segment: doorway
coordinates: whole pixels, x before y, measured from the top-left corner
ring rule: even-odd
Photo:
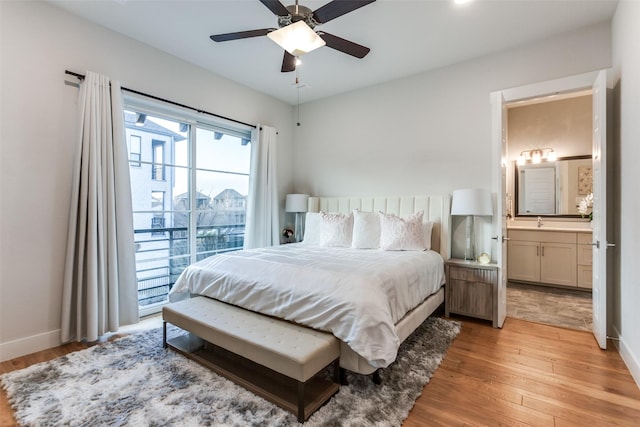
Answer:
[[[506,316],[507,302],[508,262],[507,242],[509,241],[507,226],[514,203],[507,196],[507,171],[508,167],[507,136],[507,104],[516,101],[527,101],[552,95],[558,95],[591,88],[593,92],[592,115],[593,119],[592,138],[593,207],[592,240],[584,243],[592,248],[593,311],[593,333],[601,348],[606,348],[607,308],[607,283],[610,279],[612,270],[607,268],[607,247],[614,245],[606,240],[608,231],[612,230],[607,213],[612,197],[607,198],[607,170],[610,166],[611,157],[607,157],[607,137],[612,126],[606,124],[610,117],[607,113],[608,92],[607,85],[607,71],[602,70],[491,93],[492,115],[493,173],[493,189],[496,195],[496,214],[494,218],[494,228],[497,232],[494,248],[499,267],[497,312],[502,320]]]
[[[591,261],[591,246],[577,245],[577,240],[591,242],[591,232],[588,221],[579,213],[579,205],[593,191],[590,178],[592,142],[592,89],[586,89],[507,103],[507,175],[506,196],[510,202],[507,228],[511,239],[507,244],[508,273],[507,292],[507,316],[557,326],[588,331],[592,329]]]

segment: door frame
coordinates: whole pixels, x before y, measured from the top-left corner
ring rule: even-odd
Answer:
[[[492,190],[496,195],[498,214],[494,216],[493,231],[495,241],[491,251],[506,254],[506,209],[499,209],[505,206],[505,195],[503,191],[504,177],[504,169],[507,163],[504,148],[506,141],[506,124],[502,123],[504,118],[504,111],[506,104],[517,101],[529,100],[578,91],[592,89],[602,69],[586,73],[495,91],[490,94],[492,121],[492,151],[493,155],[492,162]],[[506,255],[497,259],[499,267],[499,293],[505,296],[498,301],[498,311],[506,314],[506,296],[507,270]],[[606,301],[602,305],[593,308],[607,318]]]

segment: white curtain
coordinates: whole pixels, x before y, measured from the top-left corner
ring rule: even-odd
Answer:
[[[258,125],[252,134],[251,157],[251,165],[244,245],[245,249],[278,245],[280,241],[279,222],[279,204],[276,167],[277,161],[277,146],[276,142],[277,134],[275,128]]]
[[[120,326],[138,322],[138,311],[132,209],[128,159],[125,137],[122,96],[119,82],[88,71],[80,86],[78,105],[77,153],[74,165],[72,195],[68,233],[65,272],[63,287],[61,342],[88,340],[93,341],[108,332],[117,331]]]

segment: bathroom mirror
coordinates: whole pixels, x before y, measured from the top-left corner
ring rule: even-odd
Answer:
[[[554,162],[528,163],[524,165],[516,165],[515,176],[515,198],[516,216],[543,216],[566,217],[582,217],[578,211],[578,204],[586,195],[592,192],[592,155],[559,158]]]

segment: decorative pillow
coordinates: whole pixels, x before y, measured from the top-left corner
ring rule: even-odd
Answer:
[[[423,219],[423,210],[411,215],[406,218],[401,218],[391,214],[379,213],[381,231],[380,240],[380,247],[384,250],[411,250],[422,251],[426,249],[422,219]]]
[[[302,243],[309,245],[319,246],[320,236],[321,212],[306,212],[305,224],[304,235]]]
[[[371,249],[380,247],[380,221],[377,213],[371,212],[363,212],[356,209],[353,212],[353,235],[351,247],[357,249]]]
[[[350,247],[353,233],[353,214],[329,213],[321,212],[320,237],[320,246],[339,247]]]

